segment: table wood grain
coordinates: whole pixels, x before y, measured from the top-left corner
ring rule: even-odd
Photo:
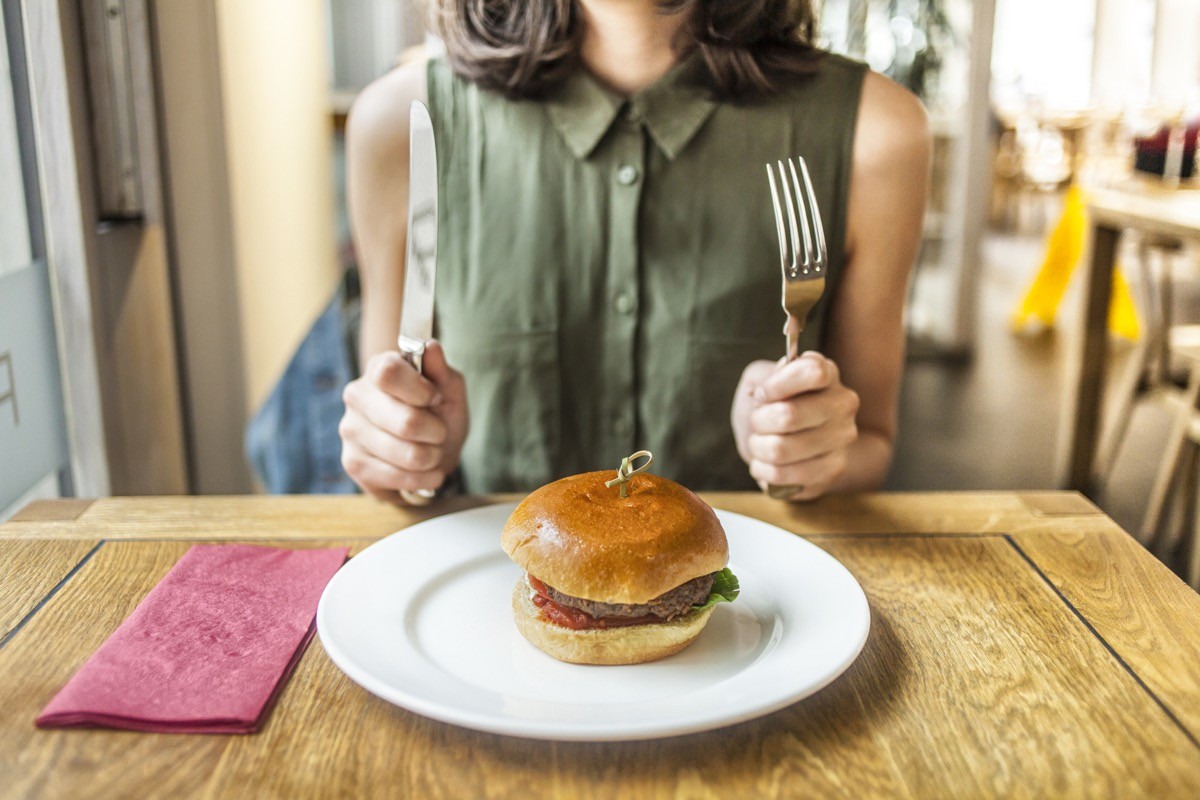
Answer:
[[[245,541],[293,547],[350,546],[354,554],[381,536],[448,509],[397,510],[364,498],[118,498],[98,500],[72,521],[55,520],[52,513],[0,526],[0,556],[45,565],[45,578],[23,578],[15,608],[42,603],[0,650],[0,793],[2,797],[129,796],[277,797],[383,796],[568,798],[763,797],[1197,797],[1200,789],[1200,599],[1095,507],[1073,493],[958,493],[849,495],[791,507],[754,494],[716,493],[704,496],[713,505],[764,519],[803,536],[841,560],[863,586],[872,609],[872,631],[862,655],[841,678],[814,696],[766,717],[713,732],[647,742],[591,744],[532,741],[475,732],[422,718],[371,696],[339,672],[314,639],[260,735],[198,736],[33,728],[36,713],[187,550],[196,542]],[[460,498],[450,508],[467,507],[506,498]],[[9,603],[7,580],[0,603]]]
[[[96,542],[83,540],[50,541],[38,540],[0,540],[0,642],[15,634],[15,630],[38,605],[52,594],[56,586],[71,576],[72,572],[96,546]]]
[[[1082,533],[1062,533],[1039,537],[1015,536],[1019,546],[1062,596],[1147,686],[1182,722],[1194,740],[1200,733],[1200,616],[1196,613],[1197,593],[1154,560],[1144,559],[1145,549],[1130,535],[1092,537]]]

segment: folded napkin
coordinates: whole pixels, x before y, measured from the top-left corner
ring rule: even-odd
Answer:
[[[313,636],[315,611],[324,586],[346,560],[348,549],[292,550],[243,545],[200,545],[192,547],[49,703],[35,722],[40,727],[105,727],[154,732],[197,733],[252,733],[259,729],[274,700]]]

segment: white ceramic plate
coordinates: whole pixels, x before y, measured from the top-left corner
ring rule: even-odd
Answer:
[[[505,503],[442,516],[413,526],[379,541],[348,562],[327,585],[316,615],[321,642],[336,665],[369,692],[419,714],[469,728],[531,738],[592,741],[646,739],[707,730],[764,715],[814,693],[842,673],[858,655],[868,635],[871,613],[860,585],[838,561],[814,545],[775,526],[734,513],[716,511],[730,539],[730,566],[740,580],[741,594],[735,603],[719,605],[699,638],[680,654],[654,663],[629,666],[580,666],[559,662],[529,644],[515,628],[510,607],[511,588],[523,573],[500,549],[500,530],[515,506]]]

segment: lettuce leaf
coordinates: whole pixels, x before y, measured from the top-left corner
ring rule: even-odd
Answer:
[[[710,594],[705,603],[692,606],[696,609],[703,609],[721,602],[733,602],[739,594],[740,590],[739,581],[729,568],[725,568],[716,574]]]

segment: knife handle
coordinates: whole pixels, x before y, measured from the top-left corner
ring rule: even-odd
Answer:
[[[411,365],[419,374],[423,374],[423,358],[427,344],[426,340],[418,339],[401,334],[398,338],[398,346],[402,358]],[[400,494],[405,503],[412,506],[424,506],[430,504],[436,496],[436,491],[423,489],[415,491],[400,490]]]
[[[398,338],[398,347],[401,357],[416,369],[418,373],[423,375],[423,359],[427,345],[427,341],[400,334]]]
[[[421,489],[416,491],[400,490],[400,495],[402,499],[407,505],[419,507],[428,505],[432,503],[436,496],[436,490]]]

